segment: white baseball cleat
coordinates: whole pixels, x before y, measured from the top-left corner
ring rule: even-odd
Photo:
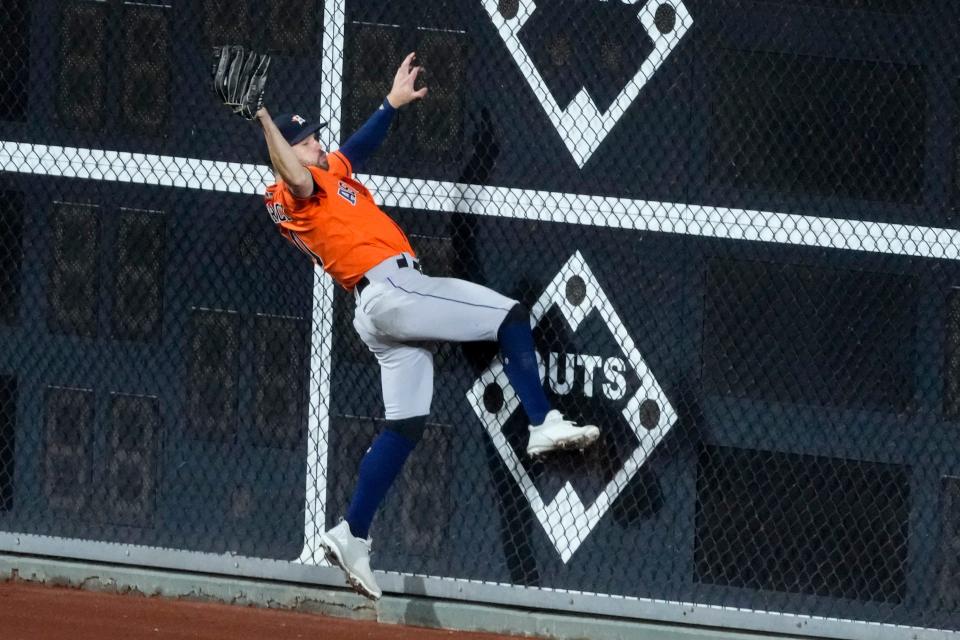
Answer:
[[[529,427],[530,435],[526,451],[529,456],[534,457],[556,450],[583,449],[592,444],[597,440],[600,434],[599,428],[593,425],[578,426],[571,421],[565,419],[559,411],[551,410],[541,425]]]
[[[348,584],[357,592],[373,600],[377,600],[383,595],[374,578],[369,561],[371,541],[358,538],[352,535],[348,524],[345,520],[320,536],[319,544],[324,551],[326,559],[333,565],[342,569],[345,573]]]

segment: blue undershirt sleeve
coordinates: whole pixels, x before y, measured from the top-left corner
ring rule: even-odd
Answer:
[[[366,122],[362,127],[358,130],[338,149],[350,162],[354,171],[358,171],[383,142],[396,111],[385,98],[382,105]]]

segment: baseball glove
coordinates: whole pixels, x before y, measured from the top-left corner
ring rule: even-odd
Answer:
[[[254,119],[256,113],[262,106],[270,59],[269,55],[248,51],[243,46],[229,46],[214,47],[213,87],[220,100],[235,113],[248,120]]]

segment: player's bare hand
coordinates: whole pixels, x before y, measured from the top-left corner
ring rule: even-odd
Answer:
[[[416,53],[411,51],[406,57],[397,70],[390,93],[388,94],[387,99],[394,108],[399,108],[408,103],[423,98],[427,93],[427,87],[423,87],[418,90],[414,88],[417,77],[422,71],[422,67],[415,65]]]

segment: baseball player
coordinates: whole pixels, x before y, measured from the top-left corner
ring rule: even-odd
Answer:
[[[382,596],[369,564],[369,530],[375,513],[415,445],[421,439],[430,409],[434,383],[432,353],[416,343],[423,341],[498,341],[507,378],[518,396],[530,423],[527,454],[534,457],[559,449],[582,449],[599,439],[599,429],[593,425],[578,426],[551,408],[540,378],[528,311],[518,302],[481,285],[459,279],[432,277],[424,272],[414,249],[400,227],[377,206],[371,194],[353,175],[382,143],[396,110],[427,95],[427,88],[414,89],[421,67],[415,65],[415,52],[408,55],[397,70],[391,89],[377,111],[336,151],[328,152],[318,139],[325,122],[311,122],[294,113],[272,117],[261,104],[269,57],[226,46],[218,54],[214,85],[224,102],[236,112],[261,124],[277,181],[266,189],[266,208],[279,233],[355,296],[354,328],[379,362],[385,415],[384,430],[373,442],[360,463],[356,487],[343,521],[320,537],[328,561],[344,570],[348,584],[373,600]]]

